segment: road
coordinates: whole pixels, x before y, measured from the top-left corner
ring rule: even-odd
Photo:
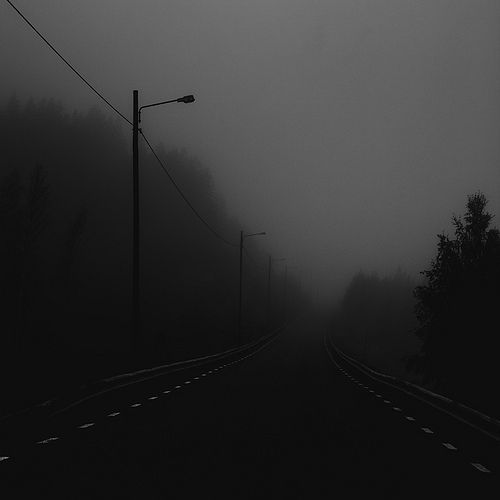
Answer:
[[[0,455],[10,457],[0,462],[1,498],[128,499],[222,499],[268,498],[273,499],[374,498],[499,498],[498,480],[495,472],[497,444],[474,445],[483,439],[449,418],[391,391],[340,366],[328,355],[323,342],[324,326],[304,317],[255,355],[220,369],[210,366],[155,379],[119,389],[84,402],[56,416],[42,428],[17,430],[4,438]]]

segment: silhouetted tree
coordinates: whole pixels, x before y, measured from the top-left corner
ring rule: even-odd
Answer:
[[[483,380],[497,372],[497,331],[498,318],[496,313],[500,298],[500,232],[490,226],[493,216],[486,211],[487,199],[481,192],[468,196],[466,212],[463,218],[454,216],[452,220],[455,231],[455,239],[442,234],[438,235],[437,255],[430,268],[422,273],[426,279],[426,284],[415,288],[415,296],[417,300],[416,313],[421,325],[417,333],[423,342],[420,354],[411,360],[410,367],[424,374],[426,380],[453,393],[470,399],[474,393],[479,397],[479,388]]]

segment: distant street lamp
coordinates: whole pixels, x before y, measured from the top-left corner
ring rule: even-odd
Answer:
[[[241,343],[241,333],[242,311],[242,292],[243,270],[243,248],[244,239],[255,236],[266,235],[266,232],[262,232],[245,235],[243,231],[240,231],[240,245],[239,258],[239,291],[238,314],[238,345],[242,344]]]
[[[267,318],[268,328],[270,327],[271,321],[271,288],[272,268],[272,262],[281,262],[287,260],[284,258],[278,258],[273,259],[271,255],[269,255],[268,260],[268,272],[267,295]]]
[[[138,348],[140,337],[141,318],[140,303],[140,289],[139,285],[140,271],[140,244],[139,229],[140,225],[139,214],[139,172],[138,168],[139,158],[138,138],[139,132],[140,113],[142,109],[149,107],[176,102],[183,103],[191,103],[195,101],[194,95],[187,95],[180,98],[155,103],[139,107],[138,102],[138,91],[134,89],[133,94],[133,192],[133,252],[132,315],[132,338],[133,348]]]

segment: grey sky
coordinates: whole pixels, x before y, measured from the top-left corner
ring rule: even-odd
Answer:
[[[185,147],[209,166],[230,210],[243,220],[248,231],[267,231],[266,246],[275,256],[285,256],[302,270],[307,281],[312,275],[322,291],[336,293],[356,270],[391,272],[399,266],[414,275],[427,266],[434,253],[437,232],[450,229],[450,214],[462,212],[467,194],[481,189],[491,201],[490,210],[500,215],[500,2],[480,0],[249,0],[142,0],[31,1],[17,0],[16,4],[65,56],[120,109],[130,116],[132,89],[138,88],[143,103],[195,93],[196,105],[151,109],[144,115],[143,128],[157,141]],[[0,60],[2,71],[1,93],[7,96],[15,89],[19,96],[56,97],[69,107],[82,108],[101,104],[24,24],[6,2],[0,2]]]

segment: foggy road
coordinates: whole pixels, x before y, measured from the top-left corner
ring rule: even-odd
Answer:
[[[478,461],[471,437],[461,436],[458,426],[397,394],[337,365],[325,350],[322,326],[303,318],[286,330],[267,346],[241,362],[233,358],[217,364],[136,384],[87,401],[55,417],[38,441],[26,431],[8,445],[9,450],[0,450],[0,455],[12,454],[0,463],[2,498],[305,498],[422,498],[445,498],[462,497],[489,498],[493,488],[497,488],[495,471],[488,472],[472,465]]]

